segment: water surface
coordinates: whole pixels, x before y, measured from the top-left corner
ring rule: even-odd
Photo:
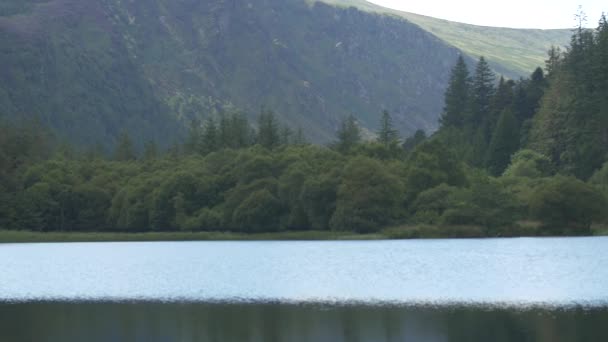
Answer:
[[[554,238],[544,239],[443,240],[422,241],[302,242],[198,242],[19,244],[0,245],[0,301],[60,300],[136,300],[169,301],[239,301],[325,302],[398,303],[534,305],[566,306],[570,305],[603,306],[608,302],[608,238]]]
[[[0,245],[0,341],[244,341],[332,342],[349,341],[418,341],[422,342],[465,341],[538,341],[543,342],[608,341],[608,238],[552,238],[548,239],[527,239],[325,242],[200,242],[17,244]]]

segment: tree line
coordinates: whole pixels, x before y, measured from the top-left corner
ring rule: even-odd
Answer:
[[[271,109],[262,109],[254,125],[240,113],[223,113],[201,122],[193,121],[186,142],[162,152],[150,141],[141,152],[136,151],[127,131],[123,134],[111,155],[96,149],[75,153],[71,147],[58,143],[45,128],[34,122],[20,124],[0,122],[0,227],[6,229],[46,231],[207,231],[270,232],[294,230],[333,230],[369,233],[392,227],[438,230],[440,235],[456,232],[485,236],[592,234],[592,225],[605,223],[608,191],[608,105],[608,30],[604,16],[596,31],[577,29],[566,52],[552,48],[544,70],[536,69],[529,78],[517,80],[498,79],[482,56],[472,72],[463,57],[457,61],[448,84],[440,129],[429,137],[422,130],[403,140],[393,125],[390,113],[383,110],[374,140],[365,139],[355,117],[346,117],[337,129],[335,141],[327,147],[307,143],[304,132],[280,125]]]

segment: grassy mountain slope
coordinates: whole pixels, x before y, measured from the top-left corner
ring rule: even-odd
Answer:
[[[370,3],[364,0],[321,0],[324,2],[340,6],[354,6],[363,10],[376,13],[384,13],[404,18],[409,21],[416,24],[473,57],[485,56],[491,62],[494,69],[510,77],[526,76],[538,66],[544,66],[547,52],[551,46],[563,46],[568,45],[572,31],[568,29],[549,30],[531,29],[516,29],[478,26],[454,22],[406,12],[389,9]]]
[[[162,0],[138,1],[106,0],[45,0],[21,2],[8,0],[17,5],[5,10],[0,20],[0,63],[7,66],[0,90],[0,112],[15,116],[38,115],[77,141],[99,140],[112,141],[121,129],[137,130],[136,138],[158,138],[159,134],[173,133],[174,129],[163,124],[176,119],[184,126],[194,117],[203,117],[223,108],[241,110],[253,117],[263,105],[274,109],[285,123],[295,127],[300,126],[317,142],[329,142],[343,117],[356,115],[364,126],[374,129],[381,110],[386,108],[394,113],[396,123],[405,134],[419,128],[434,129],[441,109],[441,98],[449,71],[459,52],[417,26],[398,19],[318,3],[311,6],[303,0],[264,0],[248,3],[237,1]]]
[[[375,128],[380,111],[385,108],[395,113],[397,124],[405,134],[418,128],[433,129],[442,105],[436,100],[442,96],[445,81],[458,51],[418,27],[394,18],[369,14],[353,9],[343,9],[319,3],[312,6],[301,0],[265,0],[249,3],[234,1],[206,1],[189,0],[179,1],[156,0],[143,3],[113,2],[112,9],[121,20],[121,30],[128,35],[148,77],[178,115],[186,120],[201,111],[209,112],[221,107],[236,107],[254,116],[263,105],[275,109],[287,124],[304,127],[313,140],[324,142],[332,139],[340,121],[351,113],[357,116],[365,126]]]
[[[436,128],[449,72],[460,51],[428,31],[400,17],[368,12],[381,10],[364,2],[345,2],[360,5],[362,10],[349,7],[325,3],[302,0],[260,0],[253,2],[234,0],[159,0],[137,1],[111,0],[3,0],[0,9],[0,116],[17,117],[39,117],[71,140],[81,143],[112,145],[123,130],[127,130],[140,143],[150,139],[169,144],[180,136],[192,118],[204,118],[220,110],[239,110],[254,118],[262,105],[275,109],[282,122],[294,128],[301,126],[314,142],[331,141],[341,120],[353,113],[364,126],[372,130],[376,128],[381,110],[389,109],[403,135],[420,128],[430,131]],[[503,57],[512,60],[515,53]]]

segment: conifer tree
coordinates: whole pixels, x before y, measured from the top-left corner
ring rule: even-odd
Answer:
[[[133,144],[129,134],[125,131],[120,136],[115,149],[114,155],[114,159],[118,161],[128,161],[135,160],[136,157]]]
[[[467,66],[462,56],[459,56],[457,63],[452,70],[448,87],[445,94],[445,105],[441,121],[441,126],[451,126],[460,127],[465,123],[469,104],[469,99],[471,84],[471,80]]]
[[[562,59],[562,52],[560,48],[561,47],[558,47],[552,46],[548,52],[548,58],[545,62],[545,70],[547,74],[547,77],[549,77],[555,73],[559,67],[560,64]]]
[[[486,166],[491,175],[497,176],[501,175],[508,166],[510,162],[512,154],[516,152],[519,147],[519,132],[517,120],[510,109],[504,109],[501,113],[486,154]]]
[[[249,146],[251,143],[251,131],[249,123],[246,117],[242,113],[235,112],[230,115],[229,126],[229,130],[230,142],[229,146],[232,148],[241,148]]]
[[[289,126],[286,125],[281,128],[280,133],[280,145],[290,145],[292,141],[293,132]]]
[[[361,132],[358,124],[356,120],[353,115],[349,115],[342,123],[340,128],[337,133],[337,141],[334,145],[337,150],[342,153],[348,153],[357,145],[361,142]]]
[[[262,109],[262,110],[258,118],[258,126],[257,143],[267,148],[271,149],[279,145],[280,139],[278,125],[276,118],[273,112],[269,110]]]
[[[490,141],[495,128],[503,111],[507,108],[512,108],[514,97],[513,90],[515,83],[510,80],[506,80],[501,75],[496,92],[492,99],[491,98],[490,112],[484,116],[484,128],[483,126],[486,142]]]
[[[417,146],[424,142],[427,138],[425,131],[421,130],[417,130],[414,135],[407,138],[403,144],[403,149],[407,151],[411,151]]]
[[[295,145],[304,145],[308,144],[307,140],[301,127],[298,127],[298,128],[294,136],[293,143]]]
[[[377,142],[387,147],[398,144],[399,140],[399,135],[397,130],[393,126],[392,118],[390,114],[387,110],[384,110],[382,114],[380,126],[380,130],[378,132]]]
[[[147,160],[153,160],[157,158],[158,156],[158,149],[156,143],[153,141],[148,141],[144,146],[144,159]]]
[[[512,105],[513,97],[513,90],[515,83],[510,80],[506,80],[501,75],[499,82],[495,95],[492,100],[491,107],[492,111],[497,113],[497,118],[504,109]]]
[[[201,142],[202,144],[202,149],[205,154],[207,154],[217,150],[218,148],[218,136],[217,127],[214,119],[212,115],[206,121],[203,130]]]
[[[537,111],[540,104],[540,101],[543,96],[547,86],[547,81],[544,74],[543,70],[539,66],[533,73],[530,78],[530,81],[526,93],[529,105],[529,113],[528,117],[530,117]]]
[[[196,119],[192,119],[190,123],[189,132],[188,130],[188,135],[184,148],[185,146],[186,153],[191,154],[200,153],[201,149],[201,145],[202,133],[201,124],[200,120]]]
[[[217,132],[218,133],[217,142],[217,147],[221,149],[221,148],[225,148],[230,147],[229,126],[229,120],[227,116],[224,112],[219,112],[219,120]]]
[[[484,57],[480,57],[479,61],[477,65],[475,75],[473,81],[472,112],[473,110],[472,124],[477,125],[482,124],[490,112],[491,101],[495,93],[495,75]]]

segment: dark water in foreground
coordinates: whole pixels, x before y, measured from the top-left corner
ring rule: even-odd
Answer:
[[[285,341],[289,342],[392,341],[477,341],[608,342],[608,238],[562,238],[558,239],[518,239],[342,242],[208,242],[13,244],[0,245],[0,342],[145,341]]]
[[[426,308],[260,304],[242,304],[78,303],[29,303],[16,305],[0,304],[0,341],[7,341],[173,341],[187,341],[264,342],[268,341],[313,342],[369,341],[373,342],[396,341],[444,342],[531,341],[545,342],[578,341],[600,342],[608,341],[608,311],[603,309],[541,310],[523,310],[467,308]]]

